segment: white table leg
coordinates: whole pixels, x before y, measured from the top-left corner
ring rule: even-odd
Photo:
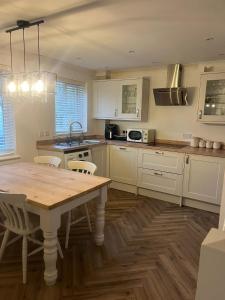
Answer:
[[[96,245],[100,246],[101,245],[104,243],[104,234],[105,216],[105,204],[107,200],[107,186],[105,186],[101,188],[100,193],[100,197],[97,202],[96,215],[95,235],[95,241]]]
[[[40,215],[40,223],[44,238],[44,260],[45,264],[44,279],[46,283],[46,285],[51,286],[49,285],[54,285],[57,279],[57,270],[56,266],[57,256],[57,231],[60,226],[60,215],[55,212],[57,211],[53,210],[43,210]]]

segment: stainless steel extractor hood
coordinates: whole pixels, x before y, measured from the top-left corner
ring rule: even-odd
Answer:
[[[156,105],[166,106],[183,105],[188,105],[187,96],[187,89],[182,87],[181,88],[182,69],[182,65],[180,64],[175,64],[173,65],[169,65],[168,67],[167,84],[168,88],[159,88],[153,89],[154,96]]]

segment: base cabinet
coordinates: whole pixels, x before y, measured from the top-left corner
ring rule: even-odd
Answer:
[[[97,167],[97,169],[95,173],[95,175],[100,176],[106,177],[107,175],[107,146],[105,145],[101,146],[99,146],[93,147],[91,153],[92,151],[92,157],[93,163],[95,163]]]
[[[140,168],[138,170],[138,187],[144,188],[156,191],[174,195],[181,196],[182,194],[182,184],[183,176],[178,174],[166,173],[166,172],[151,170]]]
[[[216,157],[203,156],[199,155],[186,155],[186,162],[184,172],[183,192],[183,196],[189,198],[198,200],[206,202],[213,204],[220,204],[221,198],[222,189],[225,163],[225,159]]]
[[[111,145],[110,148],[110,178],[115,181],[128,184],[135,185],[137,184],[137,157],[138,149],[130,147],[126,147],[118,146]]]

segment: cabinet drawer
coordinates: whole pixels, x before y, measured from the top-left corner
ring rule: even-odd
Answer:
[[[152,190],[180,196],[182,195],[182,187],[183,175],[174,174],[158,171],[140,168],[138,168],[138,187],[140,187]]]
[[[172,152],[157,150],[141,150],[140,152],[139,150],[138,163],[138,167],[140,167],[145,169],[158,170],[164,172],[174,173],[177,174],[181,174],[183,173],[184,163],[184,154],[182,153]]]

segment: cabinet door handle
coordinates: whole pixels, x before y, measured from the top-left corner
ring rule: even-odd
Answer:
[[[119,147],[120,150],[127,150],[127,148],[123,147]]]
[[[139,108],[137,108],[136,113],[137,119],[139,116]]]
[[[202,110],[199,110],[198,113],[198,118],[201,119],[202,119]]]
[[[162,155],[164,155],[164,152],[159,151],[155,151],[155,154]]]
[[[154,172],[154,175],[159,176],[163,176],[163,174],[162,173]]]
[[[186,164],[189,164],[189,155],[187,155],[186,158]]]
[[[114,115],[116,118],[117,114],[117,109],[115,108]]]

